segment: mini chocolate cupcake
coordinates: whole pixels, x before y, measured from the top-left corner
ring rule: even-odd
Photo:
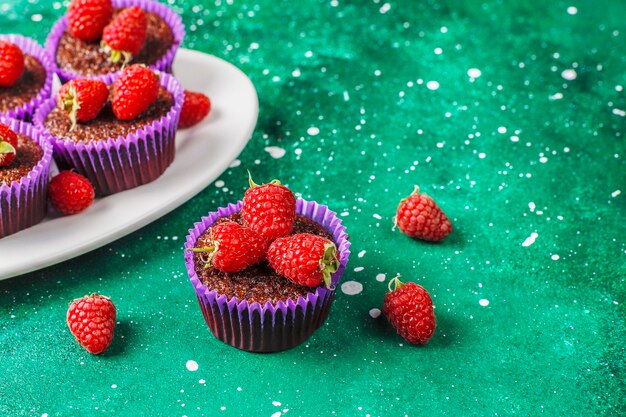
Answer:
[[[125,64],[123,61],[111,62],[101,46],[100,42],[86,42],[72,36],[68,29],[68,18],[66,14],[58,20],[52,28],[46,41],[45,48],[51,57],[57,74],[63,83],[71,79],[84,78],[97,78],[110,83]],[[172,64],[176,53],[183,39],[185,32],[181,17],[164,4],[153,0],[113,0],[113,17],[126,7],[137,6],[146,12],[147,23],[147,30],[145,44],[138,54],[128,64],[143,63],[156,71],[171,72]]]
[[[296,285],[273,271],[265,261],[236,273],[224,273],[213,269],[210,273],[203,269],[200,254],[191,252],[208,228],[226,218],[237,222],[242,203],[232,204],[210,213],[190,229],[185,245],[185,261],[187,270],[205,320],[214,336],[226,343],[240,349],[253,352],[275,352],[291,348],[307,340],[314,331],[322,325],[329,313],[335,292],[348,261],[350,244],[344,226],[334,212],[323,205],[299,199],[295,202],[297,215],[293,233],[314,233],[328,238],[336,244],[340,263],[339,268],[331,276],[330,287],[322,286],[311,288]]]
[[[16,119],[0,116],[0,123],[4,124],[17,134],[17,152],[15,158],[7,166],[0,166],[0,239],[40,222],[46,214],[47,202],[47,190],[50,164],[52,156],[52,146],[41,131],[32,125]]]
[[[35,109],[46,99],[51,95],[54,67],[44,50],[35,40],[19,35],[10,34],[8,35],[0,35],[0,40],[9,42],[17,46],[22,52],[24,60],[23,72],[17,81],[8,87],[0,87],[0,115],[30,121]]]
[[[131,120],[119,120],[114,114],[110,103],[106,104],[97,117],[91,121],[73,126],[70,117],[57,106],[57,97],[52,98],[44,102],[36,112],[33,119],[36,126],[40,127],[49,138],[54,148],[54,157],[59,169],[73,169],[90,180],[98,196],[108,195],[139,186],[155,180],[168,168],[175,156],[175,137],[180,113],[184,99],[184,91],[181,85],[172,75],[157,72],[159,89],[156,99],[137,117]],[[113,80],[121,76],[119,72]]]

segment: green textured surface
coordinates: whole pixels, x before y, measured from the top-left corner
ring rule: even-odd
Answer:
[[[183,206],[135,233],[91,253],[41,271],[0,282],[0,416],[146,415],[181,416],[245,415],[256,416],[553,415],[626,416],[625,396],[626,150],[624,135],[626,5],[621,1],[522,2],[340,0],[174,1],[189,31],[183,46],[213,54],[237,65],[251,78],[259,94],[260,113],[256,131],[234,167]],[[258,355],[241,352],[214,339],[204,323],[184,269],[182,247],[187,228],[204,213],[240,198],[247,184],[247,168],[259,182],[278,178],[303,197],[327,204],[341,215],[351,236],[352,254],[344,280],[361,283],[364,290],[353,296],[339,290],[327,322],[305,344],[280,354]],[[426,347],[407,346],[371,309],[380,308],[388,280],[398,272],[429,289],[436,305],[438,331]],[[64,322],[69,300],[96,291],[110,296],[117,305],[119,321],[113,346],[103,355],[91,356],[75,343]],[[452,219],[456,231],[442,245],[424,244],[390,230],[396,203],[417,184],[434,197]],[[17,31],[43,42],[49,28],[66,7],[60,2],[0,1],[0,31]],[[284,148],[286,155],[274,159],[265,147]],[[468,69],[478,68],[482,75],[470,80]],[[197,372],[186,369],[190,359],[198,364]]]

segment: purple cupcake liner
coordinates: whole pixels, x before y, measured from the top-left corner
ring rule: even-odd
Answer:
[[[164,87],[173,95],[174,104],[167,114],[136,131],[125,136],[88,142],[77,142],[53,136],[45,127],[45,119],[58,103],[55,97],[44,102],[34,114],[33,121],[49,137],[54,149],[54,157],[59,169],[73,169],[90,180],[98,196],[108,195],[148,183],[156,179],[169,167],[175,156],[175,137],[179,118],[184,99],[184,90],[178,81],[170,74],[158,73],[160,85]],[[117,73],[115,80],[121,74]]]
[[[40,130],[34,126],[14,118],[0,116],[0,122],[10,127],[13,131],[27,136],[34,140],[40,145],[44,152],[42,158],[28,174],[20,179],[9,184],[0,185],[0,238],[4,237],[36,224],[44,218],[47,208],[47,192],[49,176],[49,170],[53,151],[51,144]]]
[[[0,114],[1,115],[28,121],[30,121],[35,110],[42,102],[51,96],[53,77],[55,71],[55,67],[45,50],[33,39],[19,35],[12,34],[0,35],[0,39],[6,40],[18,46],[25,55],[29,55],[37,59],[44,68],[46,75],[46,79],[43,86],[37,95],[29,101],[15,108]]]
[[[137,5],[144,10],[158,14],[168,25],[172,30],[174,41],[169,50],[154,64],[149,66],[151,69],[163,72],[171,73],[173,61],[177,51],[182,42],[185,35],[185,29],[181,17],[166,5],[157,1],[151,0],[112,0],[113,8],[123,8]],[[66,30],[68,22],[67,15],[64,15],[56,21],[46,39],[45,48],[56,73],[59,77],[62,83],[64,83],[72,79],[83,78],[88,78],[83,75],[67,71],[58,67],[56,59],[56,52],[60,40]],[[110,83],[119,76],[119,71],[111,73],[87,77],[89,78],[100,79],[106,83]]]
[[[185,264],[202,312],[208,326],[215,337],[224,342],[239,349],[254,352],[276,352],[291,348],[307,340],[314,331],[322,325],[329,313],[336,289],[347,264],[350,252],[346,229],[334,212],[324,205],[298,199],[296,205],[296,212],[317,222],[332,234],[338,248],[340,263],[338,270],[331,276],[332,288],[318,287],[297,300],[289,299],[285,302],[281,301],[275,304],[268,302],[262,305],[257,302],[250,303],[246,300],[230,299],[205,286],[197,276],[191,251],[185,251]],[[195,247],[197,240],[217,219],[240,211],[242,202],[217,209],[204,217],[189,230],[185,245],[186,249]]]

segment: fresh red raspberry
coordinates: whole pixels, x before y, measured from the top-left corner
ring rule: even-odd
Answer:
[[[104,28],[109,22],[112,16],[113,10],[111,0],[72,0],[67,10],[68,24],[68,28],[72,36],[86,42],[93,42],[97,41],[101,38]]]
[[[4,40],[0,40],[0,87],[9,87],[16,83],[21,76],[24,70],[24,55],[20,48],[16,45],[10,42]]]
[[[210,99],[205,95],[199,92],[194,92],[185,90],[184,97],[184,101],[181,112],[178,127],[181,129],[188,128],[195,125],[201,121],[209,114],[211,107]]]
[[[431,298],[426,289],[419,285],[412,282],[402,283],[397,276],[389,282],[389,291],[384,298],[383,311],[388,320],[398,333],[402,337],[410,343],[420,345],[426,344],[430,340],[434,333],[436,326],[436,322]]]
[[[65,215],[71,215],[81,212],[91,205],[94,199],[95,192],[91,183],[84,176],[72,171],[62,171],[50,181],[48,195],[49,201],[56,210]]]
[[[140,64],[136,64],[128,67],[123,70],[120,76],[115,82],[113,88],[112,109],[116,117],[120,120],[133,120],[148,108],[156,99],[158,95],[160,85],[158,76],[150,69]]]
[[[402,199],[398,207],[395,220],[396,224],[403,233],[413,238],[434,242],[443,240],[452,230],[452,226],[450,220],[434,201],[431,197],[423,194],[419,194],[419,187],[416,186],[414,192],[406,198]]]
[[[301,233],[275,239],[270,246],[267,252],[267,259],[270,265],[275,271],[296,284],[311,287],[315,287],[323,283],[329,288],[331,287],[331,274],[337,271],[339,264],[336,245],[331,241],[319,236],[307,233]]]
[[[57,100],[57,104],[59,108],[67,113],[72,123],[72,130],[77,122],[87,122],[97,117],[99,113],[104,106],[109,96],[109,90],[106,84],[99,80],[82,79],[78,80],[72,80],[62,86],[59,91]]]
[[[93,354],[99,354],[106,350],[112,342],[116,323],[116,308],[109,298],[94,293],[93,294],[76,299],[71,303],[67,312],[67,323],[70,330],[80,345],[84,347],[87,351]]]
[[[15,158],[17,153],[18,145],[18,137],[16,133],[8,126],[4,124],[0,123],[0,166],[8,166]]]
[[[207,255],[205,268],[209,268],[213,267],[223,272],[232,273],[240,271],[260,261],[264,258],[267,247],[266,241],[256,233],[243,225],[230,221],[226,221],[211,227],[209,233],[205,235],[198,240],[196,248],[190,250],[197,253],[206,253]]]
[[[127,8],[122,11],[104,28],[102,36],[102,45],[105,52],[110,54],[110,61],[115,63],[121,61],[128,63],[139,53],[145,44],[147,29],[147,18],[145,13],[139,6],[133,6]]]
[[[295,212],[296,202],[294,194],[286,187],[280,184],[278,180],[262,185],[255,184],[250,177],[249,181],[250,187],[244,194],[241,213],[244,224],[250,228],[263,236],[271,242],[277,237],[286,236],[290,234],[293,228],[296,213]]]

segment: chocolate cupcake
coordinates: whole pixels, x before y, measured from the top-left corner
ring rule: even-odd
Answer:
[[[312,233],[331,239],[337,245],[340,265],[336,272],[331,275],[331,285],[313,288],[305,287],[292,283],[272,270],[265,261],[235,273],[224,273],[214,269],[204,270],[201,254],[185,251],[185,261],[187,270],[205,320],[214,336],[226,343],[240,349],[253,352],[275,352],[291,348],[305,341],[325,320],[330,310],[336,288],[344,271],[350,254],[348,236],[339,218],[327,206],[299,199],[295,202],[297,215],[293,233]],[[242,206],[240,202],[210,213],[190,229],[185,245],[186,249],[194,249],[209,227],[226,219],[237,221]]]
[[[52,156],[52,146],[41,131],[32,125],[13,118],[0,117],[0,123],[7,126],[17,134],[18,138],[17,153],[15,159],[6,166],[0,167],[0,239],[40,222],[46,214],[47,200],[47,190],[50,164]]]
[[[52,98],[44,102],[36,112],[33,118],[35,125],[39,126],[49,138],[54,148],[54,157],[59,169],[73,169],[89,179],[93,185],[97,195],[108,195],[145,184],[158,178],[173,161],[175,153],[175,137],[180,113],[184,99],[184,91],[181,85],[172,75],[158,72],[160,88],[156,99],[139,117],[129,120],[119,120],[113,113],[109,102],[96,118],[84,124],[78,124],[73,128],[69,116],[57,107],[57,98]],[[121,74],[117,73],[114,80]]]
[[[72,36],[68,29],[68,16],[63,16],[53,26],[46,41],[45,48],[52,59],[57,74],[63,83],[71,79],[84,78],[97,78],[110,83],[125,64],[121,61],[115,62],[110,62],[106,53],[101,50],[100,42],[86,42]],[[113,0],[114,16],[123,9],[132,6],[137,6],[146,12],[147,24],[146,40],[142,49],[128,64],[143,63],[156,71],[171,72],[172,64],[177,50],[182,42],[185,32],[181,17],[164,4],[151,0]]]
[[[24,56],[24,70],[19,79],[9,87],[0,87],[0,115],[16,118],[23,120],[30,121],[35,109],[45,100],[49,98],[51,94],[54,71],[54,67],[44,49],[34,40],[23,36],[12,34],[8,35],[0,35],[0,40],[7,41],[17,46],[22,52]]]

